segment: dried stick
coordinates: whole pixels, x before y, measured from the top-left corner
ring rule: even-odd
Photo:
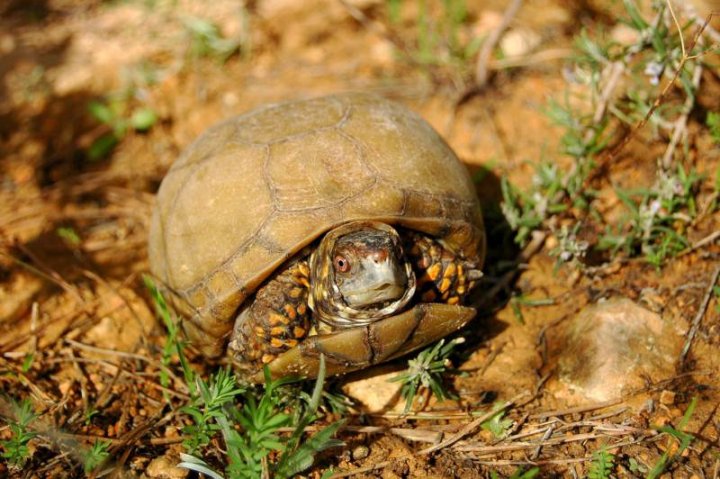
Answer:
[[[519,10],[522,4],[522,0],[511,0],[504,13],[500,24],[489,35],[483,44],[480,52],[478,56],[475,75],[475,83],[474,90],[478,91],[484,87],[488,79],[488,64],[493,51],[504,33]]]
[[[695,317],[694,318],[681,354],[680,359],[681,364],[685,362],[687,354],[689,351],[694,338],[707,309],[714,285],[717,283],[718,277],[720,274],[720,266],[718,266],[713,273],[711,279],[704,296],[700,307]]]
[[[515,403],[518,399],[527,393],[521,393],[503,404],[498,408],[493,408],[485,414],[479,417],[466,425],[457,433],[435,445],[419,451],[419,454],[428,454],[449,446],[455,443],[464,437],[473,432],[483,423],[490,419],[501,411],[506,409]]]
[[[349,477],[360,474],[362,474],[384,468],[392,464],[392,461],[384,461],[379,463],[366,467],[356,469],[351,471],[343,472],[336,473],[330,476],[330,479],[337,479]]]

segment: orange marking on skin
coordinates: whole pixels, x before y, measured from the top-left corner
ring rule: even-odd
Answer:
[[[442,268],[440,263],[436,263],[426,270],[426,273],[429,278],[434,281],[438,278],[441,272]]]
[[[447,301],[449,297],[450,291],[445,291],[442,295],[441,297],[443,301]]]
[[[293,320],[297,317],[297,314],[295,309],[292,305],[288,304],[286,304],[283,308],[285,312],[287,317]]]
[[[296,347],[298,343],[298,341],[294,339],[289,339],[284,342],[287,347],[292,348]]]
[[[295,326],[293,330],[294,337],[298,339],[302,339],[306,335],[306,331],[303,327]]]
[[[301,284],[307,288],[311,287],[310,286],[310,284],[307,278],[300,278],[299,280]]]
[[[281,324],[285,324],[285,325],[289,324],[290,320],[285,316],[281,314],[275,312],[271,312],[269,315],[269,321],[271,326],[275,326]]]
[[[297,313],[302,316],[306,314],[307,309],[306,305],[303,303],[302,303],[297,306]]]
[[[447,265],[443,275],[446,278],[451,278],[455,275],[457,271],[457,267],[455,263],[452,262]]]
[[[256,335],[261,336],[259,337],[264,337],[265,333],[265,331],[263,327],[261,326],[255,326],[255,331]]]
[[[454,297],[450,297],[447,301],[447,304],[452,305],[456,305],[458,304],[460,300],[458,296],[452,296]]]
[[[308,277],[310,273],[309,266],[305,263],[299,263],[298,265],[298,269],[303,276]]]
[[[278,327],[273,327],[271,330],[271,336],[281,336],[285,334],[287,330],[284,327],[280,326],[276,326]]]
[[[274,360],[275,359],[275,355],[269,354],[263,354],[261,360],[263,364],[267,364]]]
[[[272,338],[270,342],[270,345],[275,348],[282,348],[285,344],[285,342],[277,338]]]
[[[289,294],[290,298],[296,299],[298,298],[302,295],[303,291],[303,289],[301,288],[294,288],[290,290]]]
[[[441,293],[447,293],[452,283],[450,279],[446,277],[447,278],[443,278],[438,287]]]
[[[456,290],[457,294],[461,295],[465,294],[466,290],[465,286],[462,284],[456,288]]]

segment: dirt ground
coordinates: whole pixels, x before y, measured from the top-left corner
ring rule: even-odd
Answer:
[[[8,0],[0,3],[0,390],[4,399],[31,398],[40,435],[30,443],[32,456],[21,472],[0,461],[0,477],[83,477],[78,451],[99,439],[109,439],[113,474],[131,477],[185,477],[170,465],[181,451],[180,420],[173,412],[188,398],[178,385],[166,389],[157,381],[166,329],[157,318],[141,277],[148,269],[146,241],[154,195],[166,171],[182,150],[211,124],[259,105],[350,90],[370,91],[407,105],[433,124],[475,176],[490,236],[489,281],[502,279],[501,260],[513,260],[518,253],[499,214],[500,177],[523,189],[531,184],[534,162],[557,155],[560,166],[569,164],[556,152],[563,133],[544,113],[548,99],[567,89],[567,65],[575,37],[583,30],[612,31],[618,1],[526,1],[511,21],[505,40],[506,56],[490,58],[488,83],[469,96],[477,54],[463,62],[439,56],[427,64],[415,57],[420,2],[405,2],[396,23],[387,21],[387,3],[376,0],[141,1]],[[677,450],[677,442],[652,427],[678,423],[694,397],[698,403],[684,430],[696,437],[661,477],[692,478],[720,477],[720,397],[719,310],[713,294],[705,301],[720,259],[714,238],[720,219],[716,209],[691,227],[687,239],[700,246],[668,262],[660,271],[638,259],[611,261],[582,272],[573,266],[557,267],[550,253],[558,239],[546,235],[463,335],[466,339],[453,386],[460,400],[429,404],[421,414],[400,418],[390,410],[363,412],[358,405],[341,435],[347,446],[322,456],[307,476],[319,477],[330,468],[340,477],[508,477],[519,468],[540,467],[540,477],[585,477],[594,452],[608,445],[616,456],[613,477],[644,477],[665,451]],[[565,321],[591,303],[615,295],[627,297],[660,314],[684,340],[699,312],[702,318],[688,354],[668,379],[652,380],[617,401],[592,402],[565,394],[551,347]],[[654,179],[656,146],[645,138],[631,141],[597,183],[600,191],[612,191],[613,185],[649,185]],[[461,42],[485,37],[500,26],[508,1],[465,2],[469,12],[458,33]],[[719,147],[710,140],[699,112],[690,116],[688,131],[696,146],[686,157],[698,172],[712,176],[720,163]],[[471,412],[512,399],[506,418],[515,421],[515,441],[497,441],[475,423]],[[204,53],[189,25],[195,18],[216,24],[227,44],[216,44]],[[718,72],[706,72],[698,102],[701,111],[720,110]],[[157,115],[149,129],[117,126],[145,105]],[[118,111],[104,124],[90,113],[89,104],[114,101]],[[193,367],[207,373],[215,367],[190,350]],[[458,441],[429,453],[422,449],[460,433]],[[92,150],[114,134],[116,147],[94,156]],[[519,305],[511,297],[552,300],[536,306]],[[439,18],[442,2],[428,1],[431,18]],[[9,428],[0,422],[0,440],[9,438]]]

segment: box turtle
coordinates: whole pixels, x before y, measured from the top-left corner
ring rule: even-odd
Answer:
[[[349,93],[264,107],[215,125],[194,142],[170,168],[160,187],[150,229],[149,254],[151,269],[185,320],[182,324],[191,341],[207,356],[216,357],[227,352],[234,366],[258,380],[266,363],[273,377],[288,375],[315,376],[321,354],[325,355],[328,374],[342,373],[391,359],[426,345],[462,327],[476,314],[474,309],[463,305],[480,274],[485,251],[485,236],[480,207],[469,175],[450,148],[423,119],[400,105],[369,94]]]

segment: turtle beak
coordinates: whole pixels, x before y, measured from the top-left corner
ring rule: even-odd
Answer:
[[[383,254],[372,254],[360,259],[359,269],[362,273],[362,284],[350,285],[343,290],[343,296],[347,304],[352,307],[364,307],[400,299],[405,293],[407,286],[407,275],[398,262],[391,255]]]

